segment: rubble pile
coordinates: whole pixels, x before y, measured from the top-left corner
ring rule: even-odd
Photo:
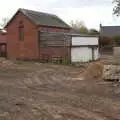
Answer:
[[[120,79],[120,66],[114,65],[104,65],[103,75],[103,79],[106,80],[115,80],[119,81]]]
[[[90,79],[91,77],[91,79],[98,78],[102,76],[103,66],[103,64],[101,63],[96,63],[98,62],[94,63],[91,63],[86,70],[85,69],[84,75],[86,79]]]
[[[15,65],[13,61],[5,59],[6,58],[0,58],[0,67],[6,67],[4,68],[9,67],[11,67]]]

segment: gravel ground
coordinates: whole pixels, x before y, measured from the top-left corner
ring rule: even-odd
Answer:
[[[92,76],[88,70],[89,74],[84,74],[88,69],[78,67],[58,65],[46,64],[35,63],[29,62],[29,63],[25,62],[14,65],[11,64],[12,67],[0,67],[0,120],[120,120],[120,88],[119,83],[107,82],[103,81],[100,76]],[[93,70],[91,74],[93,75]]]

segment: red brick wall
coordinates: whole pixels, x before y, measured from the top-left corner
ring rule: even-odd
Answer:
[[[71,54],[70,47],[42,47],[44,48],[40,48],[40,59],[49,59],[50,60],[55,57],[57,58],[58,57],[66,58],[70,60],[71,56]]]
[[[37,30],[35,25],[30,21],[21,13],[19,12],[15,17],[9,24],[7,27],[7,48],[8,58],[14,58],[12,59],[18,58],[22,58],[35,59],[39,58],[38,49],[38,39],[37,41],[38,35]],[[24,41],[20,41],[19,38],[19,23],[22,19],[24,26]]]
[[[7,27],[7,52],[8,58],[13,59],[19,58],[36,59],[41,59],[41,56],[44,54],[46,54],[51,57],[54,56],[58,57],[56,56],[66,57],[66,56],[70,58],[70,48],[60,47],[50,47],[40,48],[39,49],[40,45],[38,45],[38,31],[40,31],[42,27],[47,28],[49,28],[55,31],[59,32],[61,30],[65,30],[67,32],[71,29],[60,28],[56,27],[38,26],[36,26],[30,21],[21,13],[19,12],[9,24]],[[19,23],[22,19],[24,26],[24,41],[20,41],[19,38]]]

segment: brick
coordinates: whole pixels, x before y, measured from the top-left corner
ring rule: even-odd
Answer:
[[[7,52],[8,58],[13,59],[41,59],[41,57],[43,54],[47,54],[51,58],[53,56],[57,56],[66,57],[70,58],[70,47],[50,47],[40,48],[39,41],[38,43],[39,36],[38,34],[41,29],[46,28],[47,30],[47,28],[51,29],[50,28],[54,31],[54,30],[58,32],[62,30],[66,31],[67,33],[69,30],[70,29],[62,28],[43,26],[38,26],[34,24],[25,16],[20,12],[18,12],[13,18],[13,19],[9,24],[7,27]],[[24,27],[24,41],[20,41],[19,38],[19,25],[20,21],[23,21]]]

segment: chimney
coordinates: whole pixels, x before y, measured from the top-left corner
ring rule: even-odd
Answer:
[[[101,29],[102,25],[100,22],[100,27]]]

